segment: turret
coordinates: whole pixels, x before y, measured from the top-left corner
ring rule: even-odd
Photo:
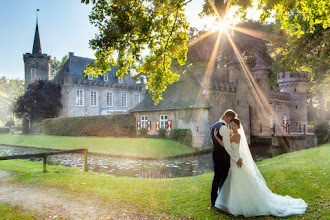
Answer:
[[[268,98],[269,96],[269,80],[270,68],[264,65],[264,62],[261,56],[260,49],[258,49],[258,52],[255,66],[252,70],[252,74],[256,82],[259,87],[263,92],[264,96]]]
[[[33,46],[32,51],[32,55],[31,53],[27,53],[23,55],[24,62],[25,66],[25,89],[27,88],[28,84],[36,80],[42,79],[43,80],[50,80],[50,72],[51,56],[42,53],[41,43],[40,38],[38,25],[38,21],[37,20],[35,33]]]
[[[291,98],[290,113],[290,131],[295,132],[303,132],[304,126],[307,133],[307,98],[306,94],[307,90],[308,75],[306,71],[296,72],[292,73],[288,72],[282,73],[277,74],[277,81],[281,92],[289,93]]]
[[[236,97],[234,101],[233,99],[233,108],[237,113],[242,123],[246,127],[250,127],[249,112],[249,105],[248,105],[250,97],[249,94],[250,93],[248,84],[246,78],[246,74],[243,69],[241,65],[246,65],[244,60],[239,60],[235,52],[234,51],[232,60],[227,64],[229,73],[229,82],[235,86],[236,88]],[[246,131],[247,138],[250,139],[250,131],[248,128]]]

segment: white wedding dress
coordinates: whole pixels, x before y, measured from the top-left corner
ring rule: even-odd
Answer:
[[[281,217],[297,214],[302,214],[306,211],[307,205],[303,199],[295,199],[289,196],[282,196],[272,193],[270,189],[268,188],[264,179],[253,160],[249,149],[247,143],[242,125],[239,131],[241,135],[240,145],[232,141],[231,146],[234,150],[243,160],[243,165],[239,169],[235,162],[231,159],[230,169],[227,177],[221,189],[218,193],[218,197],[214,206],[235,215],[242,215],[246,217],[271,215]]]

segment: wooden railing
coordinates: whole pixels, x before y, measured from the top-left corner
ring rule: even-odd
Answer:
[[[22,159],[33,158],[43,158],[43,172],[46,172],[46,170],[47,156],[54,155],[66,154],[75,153],[84,153],[84,171],[88,171],[87,157],[88,153],[88,149],[75,149],[73,150],[62,150],[47,152],[43,153],[29,154],[20,155],[6,156],[0,157],[0,160]]]

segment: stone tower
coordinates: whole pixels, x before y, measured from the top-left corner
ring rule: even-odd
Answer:
[[[35,80],[39,79],[46,80],[50,80],[50,72],[51,56],[42,53],[41,45],[38,26],[38,22],[37,20],[32,53],[27,53],[23,55],[24,62],[25,66],[25,89],[27,88],[28,84],[29,84]]]
[[[237,113],[239,118],[240,118],[242,124],[244,125],[247,138],[250,139],[250,129],[246,129],[250,127],[251,120],[250,119],[249,104],[248,100],[249,88],[246,78],[247,76],[242,67],[246,63],[242,63],[238,59],[234,51],[232,60],[227,64],[229,73],[229,82],[234,84],[237,89],[236,92],[236,99],[233,103],[234,109]]]
[[[307,133],[307,99],[306,94],[308,78],[307,72],[301,71],[299,72],[292,73],[288,72],[282,73],[282,72],[277,75],[277,80],[281,92],[289,93],[291,97],[290,114],[290,122],[289,124],[291,132],[303,132],[304,126]]]
[[[255,86],[254,87],[257,94],[259,98],[254,97],[253,101],[251,102],[255,104],[254,108],[253,117],[254,121],[252,131],[259,133],[266,133],[270,132],[270,116],[269,107],[270,109],[269,101],[269,97],[270,89],[269,80],[270,68],[264,65],[264,62],[261,56],[260,49],[258,50],[255,67],[253,68],[251,72],[255,82]]]

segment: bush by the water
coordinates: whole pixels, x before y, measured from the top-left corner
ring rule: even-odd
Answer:
[[[127,136],[132,137],[136,135],[135,117],[132,115],[124,114],[122,115],[94,116],[76,117],[67,118],[47,119],[42,122],[42,128],[43,134],[49,135],[68,136],[105,136],[122,137]]]
[[[319,145],[322,144],[329,142],[330,142],[330,121],[323,121],[316,124],[315,125],[314,131],[317,138],[317,141]]]
[[[160,130],[159,128],[158,137],[161,138],[166,138],[166,129],[162,128]]]
[[[170,139],[176,141],[177,141],[187,146],[191,146],[192,140],[192,133],[191,129],[172,129],[170,133]]]
[[[6,127],[0,127],[0,134],[6,134],[10,132],[10,129]]]
[[[139,130],[139,135],[144,136],[148,135],[147,134],[147,129],[143,128]]]

